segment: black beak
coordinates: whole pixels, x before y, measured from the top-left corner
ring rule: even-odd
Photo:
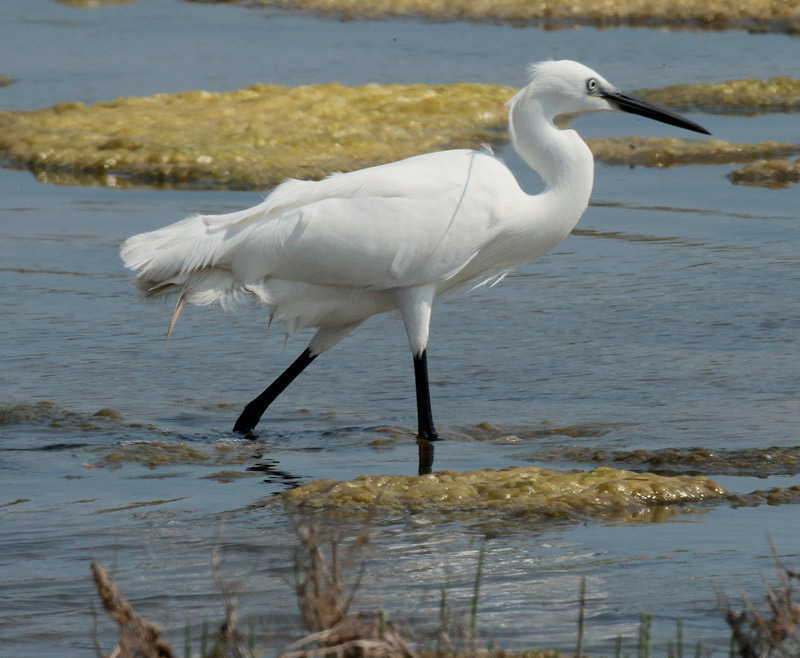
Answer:
[[[639,115],[682,128],[709,135],[712,134],[704,128],[680,115],[661,108],[623,93],[617,90],[609,90],[601,89],[598,94],[619,110],[630,113]]]

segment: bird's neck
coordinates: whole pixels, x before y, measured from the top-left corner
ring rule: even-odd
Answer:
[[[593,184],[594,167],[592,154],[588,147],[574,130],[561,130],[554,125],[551,113],[534,98],[529,98],[523,103],[513,102],[510,109],[509,126],[513,145],[519,154],[543,179],[546,186],[543,194],[577,212],[576,222],[588,204]]]

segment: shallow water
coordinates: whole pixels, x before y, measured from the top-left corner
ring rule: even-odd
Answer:
[[[121,190],[41,185],[27,172],[0,170],[0,351],[0,523],[0,655],[83,657],[92,652],[90,558],[112,567],[139,612],[175,628],[171,636],[180,646],[185,620],[217,619],[221,608],[211,595],[211,552],[221,551],[224,575],[242,581],[242,615],[264,615],[288,637],[300,626],[291,595],[292,520],[268,496],[314,478],[417,472],[411,362],[400,321],[380,316],[315,363],[265,417],[256,443],[241,442],[229,430],[240,408],[304,348],[304,336],[285,341],[278,326],[267,331],[265,312],[188,309],[175,330],[168,352],[162,347],[170,308],[138,302],[116,250],[126,236],[163,225],[195,211],[225,212],[256,204],[258,193]],[[546,257],[495,286],[451,297],[434,314],[430,359],[434,412],[445,440],[437,444],[434,468],[458,470],[528,464],[532,454],[561,447],[623,450],[694,447],[731,451],[795,444],[800,430],[798,188],[769,190],[731,185],[724,177],[731,167],[707,166],[662,170],[598,166],[593,202],[574,235]],[[552,56],[583,60],[627,88],[796,73],[797,40],[781,35],[586,29],[554,32],[491,25],[329,21],[227,7],[158,0],[86,11],[40,0],[6,6],[0,26],[4,71],[18,81],[0,91],[3,108],[28,109],[68,100],[88,101],[197,88],[219,91],[255,84],[482,81],[521,85],[527,62]],[[580,577],[587,576],[589,653],[610,653],[619,633],[632,648],[640,610],[655,614],[654,639],[663,646],[681,617],[686,638],[723,650],[728,636],[716,608],[716,587],[760,597],[762,576],[774,572],[768,536],[789,565],[797,565],[799,532],[795,505],[734,508],[724,501],[654,523],[583,522],[526,523],[507,519],[396,517],[373,526],[375,549],[364,596],[385,606],[391,616],[436,625],[440,588],[456,610],[467,611],[479,549],[487,550],[479,627],[504,647],[573,646]],[[217,444],[236,456],[220,464],[180,460],[153,468],[135,461],[114,468],[105,457],[130,441],[173,441],[203,451]],[[692,115],[719,137],[733,141],[799,140],[794,116],[732,117]],[[672,129],[635,118],[610,115],[583,118],[575,125],[585,137],[620,134],[665,135]],[[722,475],[714,478],[735,494],[799,483],[796,474],[765,477]],[[502,154],[532,192],[538,180],[507,149]],[[102,618],[98,627],[103,646],[110,649],[113,626]],[[586,467],[557,455],[545,466]],[[360,520],[337,520],[345,533]]]

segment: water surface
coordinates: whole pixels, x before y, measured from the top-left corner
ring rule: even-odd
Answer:
[[[256,204],[261,196],[244,192],[119,190],[41,185],[27,171],[0,170],[1,368],[0,514],[2,521],[0,640],[10,655],[78,657],[92,653],[90,606],[97,605],[87,565],[94,558],[111,567],[139,612],[174,628],[171,637],[180,645],[185,620],[217,619],[221,608],[211,595],[211,552],[220,549],[226,576],[242,582],[241,614],[266,617],[290,636],[300,628],[290,591],[294,520],[268,501],[272,494],[317,477],[352,478],[364,473],[415,473],[417,462],[411,357],[399,318],[381,315],[316,362],[263,419],[258,442],[244,444],[229,431],[240,409],[304,348],[307,335],[286,340],[258,308],[230,315],[213,309],[187,309],[165,353],[163,340],[171,308],[139,303],[116,251],[123,238],[199,211],[224,212]],[[796,444],[800,428],[798,191],[731,186],[721,166],[651,169],[598,166],[592,205],[574,234],[549,255],[508,277],[502,284],[450,297],[435,311],[429,355],[434,412],[445,440],[436,447],[435,468],[459,470],[527,464],[531,453],[566,446],[623,450],[700,447],[731,450]],[[549,57],[570,57],[592,65],[623,88],[796,73],[797,40],[783,35],[586,29],[550,32],[493,25],[399,21],[344,23],[228,7],[159,0],[87,11],[39,0],[5,6],[0,35],[5,53],[2,72],[18,80],[0,92],[3,108],[26,109],[74,99],[84,102],[197,88],[219,91],[255,84],[482,81],[521,85],[528,62]],[[716,608],[715,586],[760,597],[762,575],[773,572],[768,536],[790,566],[798,561],[795,506],[736,508],[722,502],[657,524],[578,523],[531,524],[419,517],[386,519],[373,528],[375,546],[364,603],[381,603],[393,617],[435,625],[441,585],[455,609],[467,610],[479,549],[486,549],[486,578],[478,625],[504,647],[555,646],[572,650],[579,578],[587,576],[589,653],[610,653],[617,634],[633,639],[640,610],[656,615],[655,640],[663,646],[682,617],[686,636],[722,651],[728,636]],[[129,441],[229,446],[244,458],[235,464],[177,462],[152,469],[135,462],[112,469],[103,457]],[[786,116],[736,117],[692,116],[717,136],[731,141],[798,140],[795,118]],[[679,131],[630,116],[586,116],[575,125],[585,137],[619,134],[677,135]],[[795,476],[755,477],[718,477],[734,493],[798,483]],[[539,179],[507,149],[501,153],[530,191],[539,189]],[[101,619],[100,640],[110,649],[114,625]],[[559,460],[544,465],[588,467]]]

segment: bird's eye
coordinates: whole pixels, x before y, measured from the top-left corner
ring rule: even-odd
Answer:
[[[586,88],[589,93],[593,93],[597,91],[599,86],[597,79],[593,78],[589,78],[586,82]]]

